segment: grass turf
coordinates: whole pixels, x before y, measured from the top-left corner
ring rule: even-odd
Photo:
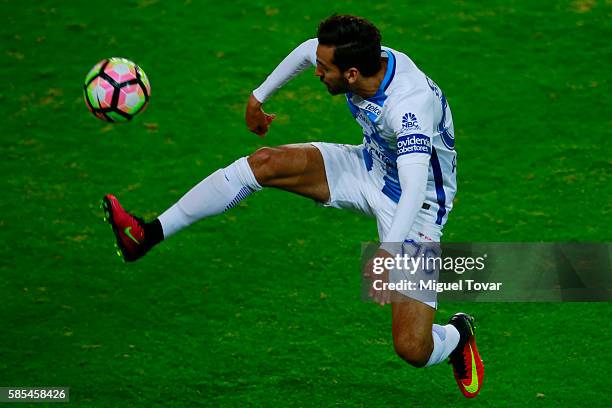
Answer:
[[[260,146],[319,140],[358,144],[361,136],[341,97],[330,98],[309,72],[288,84],[265,107],[279,115],[265,141],[247,132],[242,119],[247,95],[296,44],[314,35],[317,21],[336,11],[365,15],[381,28],[385,44],[406,52],[444,89],[453,110],[459,156],[459,194],[445,231],[446,241],[610,241],[610,44],[610,2],[580,1],[555,3],[519,1],[463,2],[336,2],[332,9],[327,2],[238,1],[222,5],[214,2],[108,1],[102,6],[78,1],[3,2],[1,33],[2,182],[0,263],[3,328],[0,338],[0,386],[71,386],[71,405],[108,407],[133,406],[339,405],[356,406],[554,406],[603,405],[610,388],[610,308],[608,304],[441,304],[438,316],[441,322],[458,309],[477,316],[479,344],[486,363],[487,379],[477,401],[465,401],[454,384],[449,366],[416,371],[399,361],[392,352],[389,311],[359,301],[359,242],[376,238],[374,221],[350,213],[316,208],[310,201],[278,191],[262,191],[227,214],[202,222],[165,243],[136,265],[123,265],[113,253],[111,232],[102,222],[99,200],[104,193],[115,192],[127,208],[148,217],[156,216],[205,175]],[[82,78],[96,61],[109,56],[125,56],[142,65],[152,82],[152,100],[148,110],[129,125],[109,125],[92,118],[81,99]]]

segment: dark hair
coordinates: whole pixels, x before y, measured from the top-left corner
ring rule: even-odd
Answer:
[[[333,15],[320,22],[317,33],[317,37],[320,44],[335,47],[333,62],[343,72],[349,68],[354,67],[358,69],[363,76],[371,76],[377,73],[381,67],[380,55],[381,49],[381,36],[379,30],[369,21],[360,17],[349,15]]]

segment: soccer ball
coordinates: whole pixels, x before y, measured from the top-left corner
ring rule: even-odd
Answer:
[[[99,119],[110,122],[125,122],[131,120],[135,115],[144,110],[148,103],[150,96],[150,83],[144,71],[133,62],[126,59],[113,57],[101,61],[90,70],[85,79],[84,90],[84,99],[89,110]]]

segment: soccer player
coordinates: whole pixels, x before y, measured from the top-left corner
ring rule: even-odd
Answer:
[[[304,196],[330,207],[356,210],[376,218],[381,246],[375,257],[393,257],[395,250],[392,243],[437,243],[452,206],[456,190],[456,156],[451,112],[443,92],[404,53],[381,46],[381,37],[377,28],[367,20],[349,15],[334,15],[320,22],[316,38],[307,40],[292,51],[251,95],[246,108],[246,124],[251,131],[261,136],[267,132],[275,116],[262,111],[262,105],[278,88],[307,68],[315,65],[315,74],[332,95],[345,94],[350,112],[363,129],[363,139],[360,145],[317,143],[264,147],[213,173],[196,185],[176,203],[151,222],[147,223],[125,211],[114,196],[108,194],[103,200],[106,218],[113,228],[120,251],[125,261],[135,261],[160,242],[200,219],[222,213],[263,187],[274,187]],[[406,298],[403,302],[392,302],[392,332],[395,350],[402,359],[416,367],[432,366],[450,358],[457,384],[467,398],[475,397],[481,389],[484,368],[475,343],[473,318],[463,313],[454,314],[447,325],[433,324],[437,302]],[[387,291],[374,291],[373,296],[381,304],[391,302]],[[365,275],[373,276],[366,266]]]

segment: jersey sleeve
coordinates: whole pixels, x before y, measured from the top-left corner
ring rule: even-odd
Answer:
[[[402,188],[402,192],[390,228],[385,237],[383,237],[384,243],[391,246],[387,248],[383,246],[388,252],[393,253],[389,248],[393,248],[394,244],[404,242],[410,231],[425,198],[425,193],[429,169],[428,165],[420,163],[409,163],[397,169]]]
[[[387,118],[387,126],[396,134],[397,162],[398,168],[407,163],[419,163],[428,164],[429,162],[432,150],[433,124],[433,102],[429,95],[419,94],[415,94],[402,96],[393,104],[391,109]]]
[[[306,41],[301,44],[296,48],[286,57],[281,62],[258,88],[253,91],[255,98],[262,103],[270,96],[290,80],[304,70],[312,66],[316,65],[316,51],[318,44],[318,40],[314,38]]]
[[[397,165],[400,184],[402,191],[391,225],[382,248],[393,254],[393,243],[403,242],[408,235],[425,198],[425,193],[428,176],[430,158],[432,150],[433,124],[433,103],[427,94],[416,94],[401,96],[396,102],[391,104],[387,124],[397,137]]]

